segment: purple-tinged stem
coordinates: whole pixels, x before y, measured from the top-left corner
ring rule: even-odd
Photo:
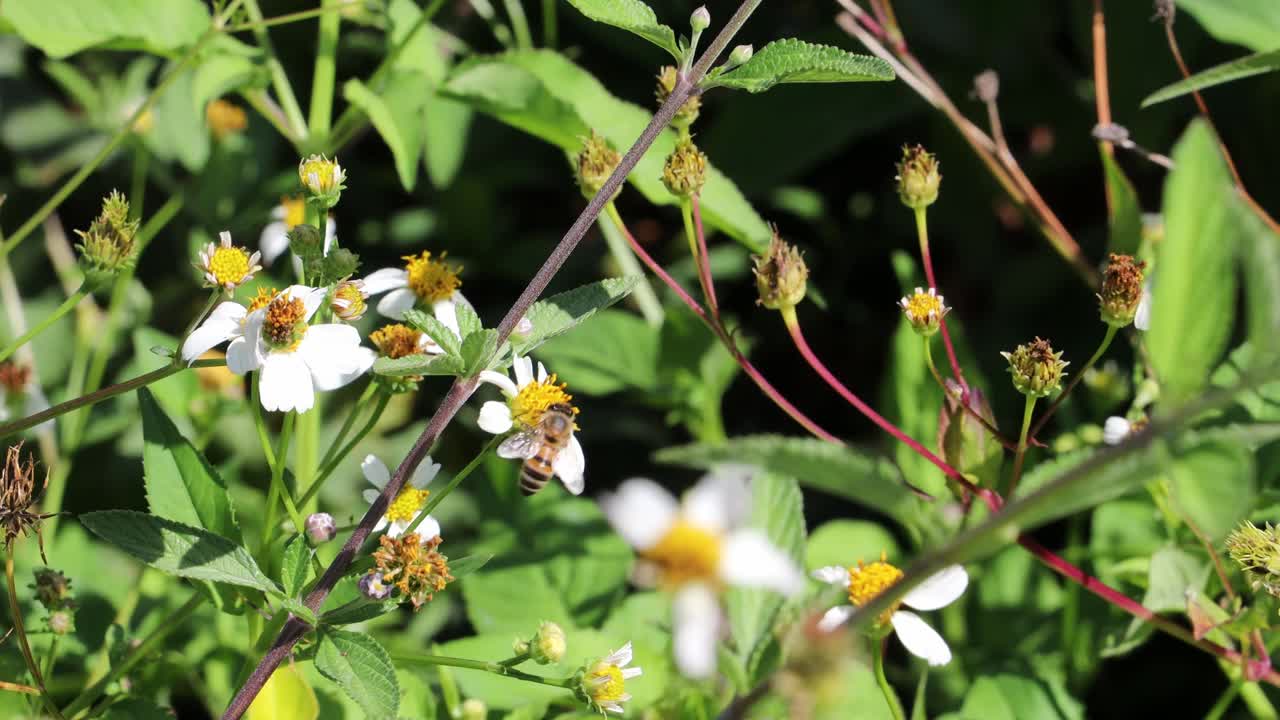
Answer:
[[[707,296],[708,305],[712,316],[719,319],[719,308],[710,267],[710,259],[701,217],[699,195],[693,195],[690,199],[692,216],[699,254],[698,263],[703,276],[702,280]]]

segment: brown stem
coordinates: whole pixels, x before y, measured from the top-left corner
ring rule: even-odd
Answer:
[[[1094,0],[1092,19],[1093,67],[1095,90],[1095,101],[1097,121],[1100,126],[1110,125],[1112,121],[1109,93],[1108,66],[1106,40],[1106,26],[1102,0]],[[1110,156],[1114,151],[1111,143],[1104,140],[1099,142],[1104,152]],[[1108,191],[1108,202],[1110,207],[1110,195]]]

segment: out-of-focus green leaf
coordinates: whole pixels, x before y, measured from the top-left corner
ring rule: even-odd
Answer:
[[[598,313],[583,323],[570,334],[543,345],[539,350],[539,357],[574,389],[593,395],[603,395],[627,389],[649,390],[658,384],[656,368],[659,349],[659,329],[650,326],[641,318],[629,312],[609,309]]]
[[[395,359],[380,357],[374,362],[373,371],[377,374],[398,377],[417,375],[460,375],[464,373],[465,367],[460,357],[445,355],[436,355],[416,354]]]
[[[1077,701],[1067,705],[1060,704],[1051,693],[1043,680],[1009,673],[978,677],[969,689],[959,713],[959,720],[1078,720],[1084,717],[1083,707]]]
[[[195,71],[190,100],[197,112],[204,113],[207,102],[229,93],[246,88],[265,86],[269,81],[269,74],[266,68],[260,64],[261,50],[244,44],[226,35],[219,35],[202,55]]]
[[[832,565],[848,566],[859,560],[876,560],[883,552],[891,562],[900,559],[900,551],[896,537],[880,524],[861,520],[835,519],[820,525],[810,533],[806,548],[805,567],[809,570]]]
[[[528,50],[470,59],[457,67],[441,92],[470,104],[504,122],[557,145],[569,153],[577,153],[593,128],[617,148],[626,149],[636,140],[652,116],[648,111],[614,97],[597,79],[558,53],[542,50]],[[709,164],[700,202],[704,221],[759,252],[767,245],[771,231],[731,181]],[[661,180],[664,161],[674,148],[677,134],[668,129],[661,133],[627,179],[652,203],[671,206],[678,202],[666,189]],[[564,172],[564,183],[572,183],[569,172]]]
[[[315,692],[293,662],[280,665],[263,686],[246,713],[247,720],[317,720],[321,711]]]
[[[140,49],[160,54],[190,45],[209,27],[211,20],[206,5],[198,0],[121,0],[110,2],[95,0],[59,0],[52,2],[37,0],[6,0],[0,7],[0,19],[9,23],[22,38],[52,57],[62,58],[91,47],[107,46],[120,49]]]
[[[1142,107],[1146,107],[1196,91],[1241,79],[1280,70],[1280,49],[1266,52],[1261,52],[1221,64],[1195,74],[1190,77],[1162,88],[1143,100]],[[1280,32],[1277,32],[1276,42],[1280,44]]]
[[[1150,328],[1145,337],[1151,363],[1161,384],[1162,400],[1174,406],[1187,400],[1207,384],[1210,371],[1216,366],[1228,341],[1234,320],[1235,276],[1232,263],[1238,233],[1233,218],[1234,189],[1210,128],[1202,121],[1196,120],[1177,144],[1172,155],[1176,166],[1166,182],[1163,206],[1167,235],[1156,251],[1151,304]]]
[[[348,80],[343,88],[344,98],[365,112],[377,132],[391,150],[401,185],[410,192],[416,184],[418,166],[422,143],[422,123],[419,117],[423,99],[429,91],[429,85],[424,75],[408,72],[392,72],[383,93],[375,93],[357,79]]]
[[[1253,454],[1243,445],[1222,440],[1209,440],[1179,452],[1169,471],[1171,497],[1179,511],[1215,544],[1222,540],[1253,508],[1257,492]]]
[[[1280,350],[1280,236],[1258,217],[1240,198],[1234,204],[1239,231],[1238,248],[1244,283],[1244,293],[1248,337],[1251,344],[1264,355],[1273,356]]]
[[[1178,548],[1167,547],[1159,550],[1151,556],[1148,587],[1143,599],[1143,605],[1154,612],[1174,612],[1184,610],[1186,606],[1186,597],[1189,590],[1202,591],[1210,571],[1208,562]],[[1141,622],[1135,618],[1135,623]]]
[[[724,87],[746,90],[753,93],[763,92],[780,83],[830,83],[876,81],[891,81],[896,77],[892,67],[878,58],[855,54],[835,47],[810,43],[792,38],[772,41],[751,57],[747,62],[725,74],[717,76],[706,83],[707,87]]]
[[[634,288],[639,278],[635,277],[609,278],[540,300],[531,307],[525,316],[533,327],[526,333],[512,336],[510,341],[516,354],[525,355],[543,343],[572,329],[600,310],[607,308],[625,298]]]
[[[1111,200],[1111,210],[1109,218],[1109,233],[1108,250],[1113,253],[1135,255],[1141,243],[1142,225],[1142,214],[1135,188],[1111,155],[1106,153],[1101,153],[1106,184]]]
[[[195,172],[203,168],[209,157],[211,149],[211,139],[207,128],[204,106],[194,107],[191,99],[195,93],[194,83],[195,69],[185,69],[174,79],[170,87],[160,96],[152,110],[152,127],[141,136],[147,145],[160,159],[180,161],[186,169]],[[171,63],[161,71],[170,72],[174,69]]]
[[[533,565],[521,565],[513,567],[499,568],[494,567],[472,574],[462,582],[462,590],[467,606],[467,616],[478,633],[531,633],[541,620],[552,619],[562,623],[570,617],[557,589],[552,586],[543,569]],[[519,588],[519,603],[513,603],[510,594],[514,588]]]
[[[1241,44],[1259,52],[1273,50],[1280,46],[1280,6],[1270,0],[1177,0],[1178,7],[1195,17],[1211,35],[1222,41]]]
[[[362,707],[370,720],[397,717],[400,699],[399,688],[394,665],[386,652],[371,635],[331,629],[321,631],[316,652],[315,667],[323,675],[341,686],[348,696]]]
[[[1164,452],[1163,446],[1157,446],[1151,450],[1105,465],[1075,486],[1069,497],[1059,498],[1057,502],[1046,503],[1019,526],[1027,530],[1101,504],[1135,491],[1145,483],[1158,477],[1164,468],[1160,453]],[[1024,475],[1015,492],[1017,498],[1028,496],[1063,473],[1088,460],[1095,452],[1091,450],[1080,450],[1038,464]]]
[[[675,59],[680,60],[680,53],[673,30],[669,26],[659,23],[653,10],[641,0],[569,0],[570,4],[590,19],[626,30],[645,39],[670,53]]]

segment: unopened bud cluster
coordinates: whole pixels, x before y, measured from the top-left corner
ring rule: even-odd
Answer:
[[[1068,362],[1061,360],[1062,352],[1054,352],[1049,342],[1037,337],[1033,342],[1017,346],[1013,352],[1001,352],[1009,364],[1009,369],[1015,389],[1026,395],[1037,397],[1046,397],[1060,388]]]
[[[584,197],[590,199],[598,193],[617,167],[622,156],[602,137],[593,131],[584,141],[583,149],[575,157],[574,167],[575,179]]]
[[[104,282],[134,265],[135,258],[135,240],[139,225],[138,220],[129,220],[129,201],[120,193],[114,190],[103,201],[101,213],[92,222],[87,231],[76,231],[82,241],[76,246],[81,255],[80,260],[87,279],[92,284]]]
[[[539,664],[547,665],[558,663],[564,657],[567,647],[567,641],[564,631],[558,624],[548,621],[543,621],[534,635],[527,640],[517,639],[513,644],[513,651],[518,655],[528,655],[530,659]]]
[[[1134,321],[1143,297],[1144,275],[1145,262],[1137,262],[1129,255],[1111,254],[1109,260],[1098,297],[1101,318],[1106,324],[1119,328],[1125,327]]]
[[[49,568],[40,568],[34,571],[34,584],[30,586],[35,592],[36,599],[48,612],[46,623],[49,631],[57,635],[64,635],[74,631],[74,611],[77,605],[71,595],[71,582],[62,572]]]
[[[934,203],[937,199],[941,178],[938,161],[934,155],[928,152],[920,145],[904,146],[902,159],[897,165],[897,188],[900,199],[907,207],[918,210],[925,208]]]
[[[684,133],[699,118],[701,106],[701,95],[691,94],[671,119],[670,126]],[[673,66],[664,66],[658,76],[655,97],[659,106],[663,105],[674,91],[679,81],[679,71]]]
[[[1227,536],[1225,543],[1230,557],[1239,565],[1254,589],[1262,589],[1273,596],[1280,597],[1280,539],[1277,535],[1277,529],[1268,523],[1262,530],[1248,521],[1245,521]]]
[[[758,296],[758,303],[770,309],[790,309],[797,305],[804,299],[807,288],[808,269],[799,250],[782,240],[775,230],[766,254],[753,257]]]
[[[681,198],[688,198],[700,193],[705,183],[708,163],[706,155],[702,153],[690,139],[679,140],[674,150],[666,159],[663,172],[663,182],[670,193]]]

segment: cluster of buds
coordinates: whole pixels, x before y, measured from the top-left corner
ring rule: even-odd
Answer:
[[[584,197],[593,198],[601,189],[621,161],[621,155],[609,145],[607,141],[593,130],[590,136],[584,139],[583,148],[575,158],[574,167],[575,179]]]
[[[513,644],[513,652],[518,656],[525,656],[539,664],[546,665],[558,663],[563,659],[567,648],[567,641],[564,631],[558,624],[548,621],[543,621],[533,636],[527,640],[518,638]]]
[[[807,288],[808,269],[798,249],[782,240],[775,229],[768,249],[765,254],[753,257],[755,277],[759,296],[758,303],[769,309],[788,310],[795,307],[804,299]]]
[[[336,159],[330,161],[325,155],[311,155],[301,160],[299,166],[299,179],[302,186],[310,196],[310,200],[326,210],[333,207],[338,203],[341,193],[345,188],[345,172]]]
[[[1280,597],[1280,538],[1277,533],[1277,529],[1268,523],[1263,530],[1249,522],[1245,521],[1227,536],[1225,544],[1230,556],[1241,568],[1255,590],[1262,589],[1276,597]]]
[[[679,109],[675,113],[670,122],[671,126],[686,136],[690,127],[699,117],[701,106],[701,96],[697,94],[691,94]],[[679,81],[679,71],[673,66],[664,66],[658,75],[655,97],[659,106],[665,103],[674,91]]]
[[[1036,397],[1046,397],[1059,389],[1065,373],[1065,368],[1069,363],[1061,360],[1062,352],[1054,352],[1049,342],[1038,337],[1031,343],[1017,346],[1012,353],[1006,352],[1000,353],[1006,358],[1015,388],[1025,395]]]
[[[937,198],[941,179],[938,162],[935,156],[927,152],[921,145],[903,147],[902,159],[897,165],[897,188],[899,196],[904,205],[915,210],[922,210],[935,202]]]
[[[1136,262],[1132,256],[1112,253],[1110,256],[1098,297],[1101,318],[1104,323],[1117,328],[1124,328],[1134,321],[1143,298],[1144,276],[1145,262]]]
[[[100,215],[94,219],[87,231],[76,231],[82,240],[76,246],[80,253],[80,262],[88,283],[92,288],[104,284],[121,272],[132,267],[135,261],[135,240],[139,225],[138,220],[129,220],[129,201],[120,193],[114,190],[104,199]]]
[[[663,172],[663,183],[671,194],[681,198],[689,198],[700,193],[705,183],[708,163],[706,155],[700,151],[691,139],[685,138],[677,142],[675,148],[665,161]]]
[[[44,560],[44,551],[39,529],[40,523],[52,514],[39,514],[34,508],[40,493],[36,491],[35,462],[29,454],[23,457],[21,443],[8,447],[3,467],[0,471],[0,527],[3,531],[6,548],[11,548],[18,535],[28,535],[34,532],[40,540],[41,555]],[[40,490],[47,484],[47,473]]]
[[[59,571],[47,567],[34,570],[34,584],[30,586],[35,592],[37,600],[49,613],[46,621],[49,631],[57,635],[65,635],[74,630],[74,611],[77,605],[71,595],[71,581]]]
[[[409,600],[416,611],[433,598],[435,593],[444,589],[453,579],[447,564],[447,557],[436,551],[442,539],[438,536],[423,540],[416,532],[404,534],[395,539],[384,534],[380,539],[381,546],[373,555],[377,568],[369,573],[378,577],[367,582],[372,590],[376,585],[389,594],[392,588],[399,590],[401,600]],[[361,580],[363,592],[365,581]]]

